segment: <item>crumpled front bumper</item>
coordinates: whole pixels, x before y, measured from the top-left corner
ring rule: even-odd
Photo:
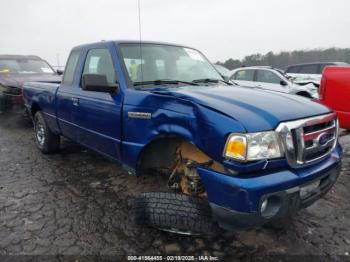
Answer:
[[[330,156],[318,163],[311,166],[299,169],[288,169],[280,171],[273,171],[270,173],[257,176],[232,176],[220,173],[207,169],[201,167],[197,169],[208,195],[208,199],[212,210],[213,219],[223,228],[227,229],[238,228],[247,228],[261,225],[274,219],[286,216],[310,205],[320,198],[330,190],[336,181],[340,173],[342,148],[339,143],[332,152]],[[266,198],[273,199],[278,199],[278,211],[269,217],[262,215],[261,210],[262,203]],[[301,190],[316,181],[320,181],[318,186],[305,196],[301,196]]]

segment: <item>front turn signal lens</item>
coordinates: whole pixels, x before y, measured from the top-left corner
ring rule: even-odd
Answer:
[[[235,135],[231,135],[228,140],[226,145],[225,152],[225,156],[231,158],[239,160],[244,160],[246,159],[247,149],[247,140],[245,136]]]

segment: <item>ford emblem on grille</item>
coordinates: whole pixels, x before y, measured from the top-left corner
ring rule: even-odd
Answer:
[[[338,122],[335,113],[329,113],[329,114],[292,121],[284,122],[280,123],[276,129],[276,131],[279,135],[283,146],[288,163],[291,167],[296,168],[303,167],[303,166],[314,162],[330,155],[337,144],[338,132]]]
[[[320,134],[317,140],[318,140],[318,144],[321,146],[322,146],[326,145],[328,141],[332,139],[333,135],[329,133],[324,133]]]

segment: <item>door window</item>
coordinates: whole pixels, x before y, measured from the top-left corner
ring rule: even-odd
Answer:
[[[114,84],[116,81],[116,76],[112,58],[108,49],[93,49],[88,52],[84,67],[83,75],[88,74],[92,74],[105,75],[109,84]]]
[[[236,72],[232,78],[234,80],[249,81],[253,81],[254,75],[254,70],[241,70],[237,72]]]
[[[281,78],[278,76],[274,73],[270,71],[264,70],[257,70],[257,82],[271,83],[274,84],[280,84]]]

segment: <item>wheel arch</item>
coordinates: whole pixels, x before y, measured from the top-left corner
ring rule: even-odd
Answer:
[[[162,166],[169,166],[174,159],[172,156],[176,157],[175,156],[177,147],[181,142],[185,142],[196,146],[193,141],[192,141],[187,137],[178,134],[170,133],[165,134],[160,134],[150,139],[148,143],[143,147],[138,155],[137,159],[136,170],[136,174],[137,176],[141,175],[143,170],[146,168],[158,167]],[[162,152],[162,154],[158,155],[159,152]]]
[[[183,152],[184,158],[188,158],[196,161],[200,163],[208,161],[213,159],[209,156],[197,145],[195,141],[179,134],[163,134],[155,137],[147,143],[139,153],[136,168],[136,175],[139,176],[145,168],[160,168],[171,167],[176,159],[176,154],[179,147],[187,152]],[[215,163],[213,169],[219,171],[223,171],[223,166],[214,160]]]
[[[30,108],[30,112],[33,117],[34,117],[35,114],[39,111],[41,111],[41,108],[38,102],[34,101],[33,101],[31,106]]]

